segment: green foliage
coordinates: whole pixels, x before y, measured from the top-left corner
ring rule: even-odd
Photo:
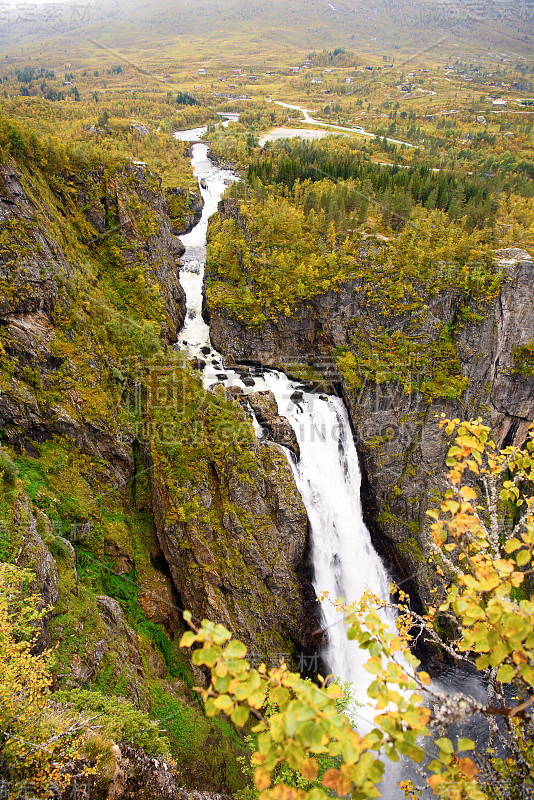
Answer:
[[[36,654],[35,648],[40,622],[47,609],[43,608],[41,598],[28,592],[28,586],[35,578],[29,571],[1,563],[0,568],[0,778],[9,783],[11,791],[18,796],[30,792],[35,797],[48,798],[52,787],[59,791],[69,784],[68,762],[79,754],[82,741],[80,734],[86,726],[85,722],[59,711],[53,704],[51,695],[50,652]]]
[[[154,622],[146,617],[142,610],[139,597],[140,593],[139,583],[135,568],[128,575],[118,574],[114,572],[112,560],[108,557],[103,559],[95,559],[92,553],[81,548],[77,548],[77,554],[79,573],[85,584],[91,587],[95,593],[101,593],[111,596],[119,602],[128,622],[138,634],[143,635],[160,651],[165,661],[168,673],[172,677],[179,677],[191,687],[192,683],[189,667],[182,655],[173,645],[163,626]],[[106,680],[102,678],[104,686]]]
[[[223,711],[240,728],[248,721],[251,712],[259,722],[252,730],[257,736],[257,748],[252,759],[255,785],[261,797],[324,798],[328,796],[324,788],[315,787],[308,790],[272,781],[278,768],[288,766],[291,771],[291,784],[300,783],[294,772],[311,784],[317,779],[319,768],[318,756],[332,759],[339,767],[328,767],[322,779],[322,786],[334,790],[341,797],[352,791],[353,798],[367,798],[378,795],[375,785],[382,776],[383,764],[370,754],[379,749],[385,735],[376,729],[366,737],[359,736],[345,716],[339,713],[336,701],[342,694],[339,686],[320,687],[287,670],[285,665],[267,671],[264,664],[253,670],[245,659],[246,647],[238,641],[229,641],[231,635],[222,626],[204,621],[200,629],[184,635],[182,645],[202,644],[200,648],[193,651],[193,663],[207,665],[212,671],[212,683],[203,693],[207,715],[214,716]],[[397,737],[401,753],[419,753],[413,730],[402,731],[390,725],[386,740],[395,750]],[[425,730],[426,716],[408,702],[407,708],[413,715],[413,724],[419,733]],[[267,697],[278,709],[268,717],[261,712]],[[396,679],[405,689],[414,688],[406,675],[397,675]]]
[[[192,106],[200,104],[198,99],[194,96],[188,92],[179,91],[176,96],[176,104],[181,105]]]
[[[521,144],[519,114],[499,117],[517,133],[504,154],[501,134],[479,130],[468,144],[459,144],[467,122],[423,120],[423,108],[413,96],[397,120],[393,101],[388,100],[389,120],[371,124],[383,126],[380,137],[358,148],[345,138],[327,143],[268,146],[261,158],[257,146],[258,131],[300,115],[264,103],[262,94],[244,104],[240,123],[212,133],[214,151],[251,164],[247,193],[235,188],[236,213],[213,229],[212,303],[220,303],[248,325],[259,328],[351,278],[356,281],[364,308],[370,344],[356,324],[349,324],[349,347],[338,354],[348,384],[356,390],[367,381],[397,380],[406,391],[422,391],[426,397],[460,398],[465,384],[453,343],[462,324],[479,324],[500,282],[488,256],[489,247],[502,235],[511,245],[527,241],[532,215],[532,152]],[[97,236],[77,204],[75,186],[97,197],[119,194],[135,228],[136,253],[149,246],[158,225],[142,195],[123,182],[126,162],[133,158],[160,172],[167,187],[192,185],[186,147],[169,137],[171,130],[216,119],[213,109],[191,104],[189,91],[131,90],[131,71],[98,61],[99,70],[85,69],[73,91],[65,94],[52,72],[28,67],[14,70],[26,97],[5,98],[6,117],[0,119],[0,160],[15,157],[42,213],[39,222],[44,236],[62,248],[75,279],[65,287],[59,279],[60,295],[53,317],[56,335],[50,346],[62,366],[44,381],[34,370],[2,357],[3,387],[24,380],[23,390],[40,409],[60,406],[81,425],[90,420],[112,437],[138,433],[171,488],[170,523],[209,521],[216,531],[216,510],[208,512],[190,499],[189,486],[214,469],[246,479],[253,467],[251,426],[222,398],[205,394],[200,382],[165,352],[159,335],[166,315],[152,275],[126,252],[129,244],[112,234],[119,210],[107,201],[104,237]],[[15,462],[32,504],[68,533],[79,520],[92,522],[90,539],[76,544],[80,583],[75,597],[70,551],[60,538],[45,532],[45,541],[58,560],[62,594],[51,631],[62,629],[56,658],[64,665],[99,632],[94,593],[116,596],[144,646],[151,642],[162,652],[169,673],[191,682],[185,659],[180,660],[165,630],[146,619],[139,608],[141,578],[151,555],[136,542],[150,536],[101,463],[81,459],[65,438],[40,445],[40,459],[19,456]],[[229,721],[207,720],[167,692],[153,690],[153,710],[159,706],[194,784],[197,776],[233,793],[242,785],[234,757],[240,750]],[[183,391],[183,409],[142,408],[130,415],[123,398],[138,376],[119,360],[154,357],[156,390],[172,390],[176,376]],[[364,88],[327,85],[333,96],[324,113],[343,115],[371,101],[373,92],[389,92],[393,88],[376,79]],[[18,480],[2,451],[0,508],[10,537],[6,558],[17,548],[19,532],[10,523]],[[4,224],[1,243],[23,260],[35,246],[29,224]],[[427,307],[452,287],[459,295],[454,317],[430,331]],[[314,67],[361,68],[355,55],[339,49],[309,56]],[[135,563],[129,575],[117,576],[105,543],[121,544]],[[425,139],[426,152],[397,151],[383,136],[396,128],[415,142]],[[112,659],[105,659],[96,682],[116,692],[125,691]],[[280,761],[274,772],[294,789],[311,786],[309,778]],[[170,202],[171,217],[178,222],[190,209],[186,193]],[[530,602],[524,582],[509,591],[513,603]],[[132,117],[150,124],[150,135],[138,136],[131,129]],[[517,371],[529,374],[529,353],[520,351],[515,361]],[[395,241],[369,248],[367,238],[378,231]],[[246,511],[232,508],[223,495],[220,506],[236,514],[246,528]],[[385,153],[401,165],[396,168],[371,163]],[[437,746],[443,764],[451,753],[445,738]],[[519,507],[513,485],[501,502]],[[16,297],[20,287],[2,284],[5,297]],[[202,88],[197,100],[212,103],[211,88]],[[100,94],[99,72],[112,85]],[[500,764],[501,773],[511,782],[511,765]],[[333,773],[331,788],[345,788]],[[291,96],[306,91],[292,83]],[[103,130],[90,129],[97,117]],[[320,762],[315,782],[323,778]]]
[[[351,182],[353,204],[360,198],[368,195],[386,209],[385,223],[394,229],[401,229],[409,216],[410,207],[414,203],[431,210],[436,208],[449,213],[453,208],[456,219],[467,214],[470,227],[484,227],[489,216],[496,212],[496,203],[486,179],[475,175],[458,177],[455,172],[433,171],[428,164],[409,166],[404,169],[377,164],[371,161],[367,153],[345,138],[340,138],[334,142],[330,140],[314,142],[299,139],[272,143],[265,153],[251,161],[248,171],[248,180],[252,185],[258,176],[263,184],[283,184],[291,190],[296,182],[321,182],[326,177],[333,181]]]
[[[514,371],[520,374],[530,376],[534,375],[534,343],[531,343],[517,347],[513,350]]]
[[[289,199],[276,194],[261,197],[257,203],[235,203],[229,216],[213,221],[210,227],[207,267],[210,280],[207,286],[207,301],[215,306],[224,306],[249,327],[260,327],[268,320],[276,322],[280,314],[289,316],[297,303],[337,287],[350,274],[354,264],[353,248],[344,248],[343,242],[338,242],[335,229],[326,216],[306,215],[297,197]]]
[[[103,110],[98,119],[97,124],[102,127],[107,125],[109,121],[110,116],[108,111],[106,110],[108,109],[103,109]]]
[[[0,450],[0,480],[2,480],[7,487],[14,488],[19,472],[17,466],[15,463],[4,450]]]
[[[281,785],[294,789],[303,789],[308,793],[313,789],[321,787],[326,772],[339,766],[339,759],[321,753],[317,758],[318,769],[315,779],[311,780],[303,775],[295,768],[285,762],[279,763],[273,774],[273,786]],[[341,694],[336,700],[336,706],[339,713],[344,714],[350,719],[354,728],[357,728],[353,716],[356,708],[361,705],[355,698],[354,689],[350,682],[343,681],[336,679],[335,684],[341,688]],[[238,759],[242,766],[243,772],[249,780],[249,785],[238,793],[238,800],[256,800],[259,796],[259,792],[253,782],[254,770],[250,762],[250,754],[238,757]],[[266,719],[269,719],[279,711],[277,704],[268,697],[262,712]],[[254,753],[258,747],[258,734],[244,736],[250,753]]]
[[[54,184],[73,172],[81,175],[87,169],[100,167],[103,163],[121,165],[131,162],[132,158],[147,163],[148,169],[163,175],[163,186],[183,186],[187,188],[196,184],[193,180],[185,145],[169,136],[170,130],[155,130],[147,137],[132,137],[131,114],[126,112],[121,119],[117,119],[117,109],[105,110],[98,115],[98,124],[104,134],[87,135],[87,128],[93,125],[98,106],[96,102],[88,109],[85,101],[79,99],[80,93],[78,87],[74,87],[73,97],[77,105],[77,113],[73,113],[72,108],[65,112],[61,111],[61,103],[65,98],[64,92],[57,87],[45,85],[44,93],[46,101],[58,103],[52,115],[46,103],[33,105],[28,115],[28,109],[14,104],[14,120],[0,114],[0,164],[10,155],[21,164],[31,167],[32,171],[42,170]],[[189,111],[185,113],[200,115],[200,121],[214,112],[197,112]],[[73,128],[73,117],[77,117],[81,124]],[[156,127],[160,124],[161,116],[157,117]],[[176,120],[174,127],[181,127]]]
[[[254,716],[254,781],[260,800],[326,800],[329,794],[365,799],[378,796],[384,757],[397,761],[401,755],[421,763],[424,757],[423,738],[432,736],[436,757],[426,765],[427,783],[438,797],[478,800],[503,796],[518,797],[525,788],[531,788],[534,762],[530,713],[526,712],[534,686],[532,617],[534,613],[534,597],[514,598],[513,590],[523,586],[534,557],[534,498],[520,490],[534,480],[534,429],[524,444],[499,451],[490,436],[490,429],[479,421],[442,420],[454,442],[448,451],[449,485],[438,510],[430,510],[434,553],[449,572],[444,601],[436,601],[425,618],[409,610],[404,592],[394,589],[400,602],[396,630],[391,630],[378,612],[387,603],[368,594],[349,607],[338,606],[345,615],[349,638],[370,654],[365,667],[372,677],[367,693],[375,713],[373,730],[361,737],[335,704],[340,687],[315,685],[285,667],[267,670],[264,664],[254,670],[246,659],[246,647],[221,626],[204,620],[200,629],[193,625],[189,612],[184,615],[192,630],[182,637],[182,647],[196,646],[191,656],[194,663],[211,669],[211,683],[202,693],[207,715],[225,714],[240,728]],[[444,698],[431,687],[429,678],[408,648],[414,623],[459,663],[474,663],[490,687],[487,705],[462,695]],[[475,742],[461,737],[455,744],[447,735],[448,726],[479,713],[491,723],[500,715],[506,730],[500,740],[515,756],[506,760],[496,753],[497,726],[490,724],[490,746],[473,759],[464,754],[475,748]],[[499,502],[511,501],[524,510],[511,536],[500,542]],[[446,644],[439,639],[439,618],[452,613],[458,635]],[[400,784],[410,798],[418,798],[424,790],[407,781]],[[473,488],[469,475],[474,475],[484,488],[484,506],[479,489]],[[323,758],[334,759],[334,764],[319,776]],[[511,701],[507,688],[512,682],[516,693]]]
[[[158,722],[150,719],[148,715],[138,709],[126,699],[115,696],[107,696],[98,691],[91,691],[78,689],[67,691],[63,690],[53,693],[54,701],[75,711],[93,717],[97,717],[101,735],[109,738],[118,743],[126,740],[137,746],[142,747],[149,755],[168,755],[170,751],[170,744],[168,739],[161,734]]]
[[[239,761],[243,752],[243,743],[231,724],[223,719],[210,719],[205,716],[202,709],[196,702],[185,703],[153,686],[151,690],[152,713],[157,716],[161,726],[165,728],[172,745],[172,753],[185,782],[190,786],[210,787],[212,791],[221,791],[230,792],[234,795],[243,789],[245,780]]]
[[[22,485],[19,479],[19,469],[16,462],[5,448],[0,448],[0,563],[11,563],[15,560],[20,547],[23,541],[24,532],[27,524],[27,513],[22,502]]]
[[[78,520],[86,519],[95,509],[95,501],[89,481],[90,474],[96,476],[101,472],[102,466],[97,459],[91,459],[83,454],[66,438],[58,437],[41,445],[39,459],[21,455],[17,457],[16,462],[20,477],[28,496],[37,506],[47,513],[52,521],[61,520],[68,524]]]
[[[338,355],[338,366],[354,393],[367,384],[398,381],[406,393],[420,392],[428,399],[440,397],[452,399],[461,397],[467,385],[456,351],[455,340],[462,324],[480,324],[485,318],[489,304],[500,289],[501,277],[484,233],[473,231],[460,220],[452,220],[441,210],[428,211],[421,207],[406,211],[404,227],[393,224],[393,216],[387,224],[399,229],[394,240],[370,241],[360,226],[362,214],[374,200],[369,180],[365,196],[352,179],[344,180],[297,178],[288,186],[278,181],[263,185],[256,176],[248,188],[238,183],[232,188],[221,215],[210,224],[206,294],[209,307],[223,309],[252,330],[281,322],[284,316],[298,315],[313,297],[332,291],[349,292],[357,304],[355,318],[346,322],[350,345]],[[449,318],[441,322],[430,312],[436,301],[455,294],[455,305]],[[321,144],[321,153],[341,169],[342,161],[335,144]],[[269,173],[268,157],[264,165]],[[386,209],[393,207],[388,199]]]
[[[191,213],[192,200],[196,197],[191,192],[179,191],[174,187],[168,190],[166,197],[167,201],[167,208],[169,216],[173,224],[173,230],[182,228],[186,216]]]

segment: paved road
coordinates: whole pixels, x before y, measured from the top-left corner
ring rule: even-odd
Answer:
[[[288,104],[281,101],[273,101],[278,105],[289,109],[298,110],[304,115],[304,122],[311,125],[315,125],[345,132],[349,132],[353,135],[358,135],[370,138],[376,138],[375,134],[361,130],[354,130],[350,128],[323,122],[312,118],[309,113],[315,113],[296,105]],[[387,138],[387,142],[406,146],[412,148],[416,146],[410,143],[386,137]]]

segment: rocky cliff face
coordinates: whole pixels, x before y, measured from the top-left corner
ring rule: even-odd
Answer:
[[[145,168],[132,162],[113,175],[108,175],[104,169],[92,170],[81,184],[73,175],[70,179],[78,191],[76,202],[91,225],[97,233],[96,241],[103,236],[108,237],[110,233],[120,235],[121,265],[125,271],[133,268],[143,272],[147,279],[158,288],[164,303],[164,321],[161,333],[168,343],[174,342],[185,317],[185,294],[180,284],[177,267],[183,248],[172,228],[166,200],[161,189],[161,179],[146,173]]]
[[[4,237],[0,259],[0,322],[5,360],[0,408],[0,421],[5,439],[30,452],[36,452],[33,442],[43,442],[57,435],[69,436],[86,451],[97,453],[112,464],[123,479],[132,474],[132,457],[119,442],[116,425],[95,407],[93,391],[106,382],[106,363],[102,347],[110,336],[101,326],[99,341],[87,334],[97,316],[105,328],[119,323],[112,317],[116,309],[105,307],[104,298],[83,291],[96,278],[89,261],[95,259],[115,283],[138,284],[136,302],[152,303],[162,337],[173,341],[186,313],[184,293],[177,277],[181,245],[171,232],[164,201],[156,180],[145,174],[142,168],[129,165],[111,175],[102,168],[80,178],[69,174],[53,190],[29,179],[12,161],[4,163],[0,171],[0,214]],[[64,224],[63,214],[75,219],[71,229]],[[60,392],[47,391],[61,386]]]
[[[423,316],[420,309],[385,315],[362,280],[348,281],[337,290],[318,295],[294,308],[290,316],[280,315],[276,323],[268,322],[260,328],[248,329],[220,305],[207,307],[213,344],[231,361],[250,361],[283,368],[300,375],[310,367],[341,392],[349,409],[360,454],[363,475],[362,490],[368,524],[377,545],[424,604],[437,580],[428,564],[426,509],[432,506],[443,485],[444,462],[447,444],[438,426],[440,414],[459,418],[482,416],[493,428],[499,444],[521,442],[534,416],[534,379],[531,358],[534,335],[534,265],[528,253],[514,248],[497,252],[495,269],[503,272],[500,289],[493,297],[470,303],[464,292],[451,288],[427,298]],[[386,375],[354,382],[338,354],[357,350],[356,338],[371,339],[377,330],[382,335],[389,330],[392,344],[397,333],[418,337],[422,349],[431,352],[432,345],[454,347],[459,375],[447,378],[449,388],[436,398],[416,386],[426,384],[420,360],[395,366],[404,376],[402,382]],[[451,341],[444,342],[443,330]],[[357,355],[351,363],[357,368]]]
[[[77,592],[76,553],[80,547],[96,561],[85,565],[90,574],[103,559],[110,559],[114,574],[128,576],[135,570],[140,604],[147,617],[175,635],[183,608],[220,621],[244,638],[258,657],[279,653],[288,658],[313,647],[314,594],[306,572],[307,518],[285,457],[275,443],[257,443],[240,403],[222,397],[223,410],[207,399],[194,378],[171,353],[168,359],[186,392],[194,384],[204,399],[190,410],[193,438],[186,447],[172,439],[161,439],[157,416],[161,400],[153,386],[149,409],[134,395],[135,374],[148,371],[152,382],[167,369],[163,342],[172,341],[184,317],[184,294],[178,279],[178,257],[183,250],[174,235],[158,179],[133,163],[113,171],[102,166],[83,175],[69,174],[43,188],[13,162],[5,162],[0,173],[0,209],[5,230],[1,255],[0,329],[2,333],[0,419],[3,440],[19,457],[30,498],[26,497],[26,516],[42,514],[42,526],[65,562],[59,604],[63,608]],[[91,631],[80,620],[78,649],[68,646],[58,680],[69,687],[91,683],[114,662],[135,702],[146,706],[141,661],[133,633],[116,602],[101,591],[82,609]],[[59,592],[54,558],[30,525],[23,542],[21,562],[36,566],[45,603],[57,604]],[[218,458],[218,435],[206,442],[203,428],[210,423],[210,413],[221,426],[245,425],[249,431],[242,455],[233,453],[233,440]],[[160,569],[141,568],[131,525],[142,525],[145,551]],[[272,415],[273,440],[287,444],[291,431],[281,418]],[[56,640],[68,637],[72,619],[66,624],[59,613],[51,631]],[[169,428],[180,428],[182,408],[164,404]],[[182,463],[186,449],[197,465],[193,481]],[[144,514],[155,521],[158,541],[150,539],[149,527],[138,516]],[[113,654],[113,641],[120,644],[121,658]],[[135,454],[140,450],[144,459],[145,474]],[[67,213],[75,221],[69,226],[62,219]]]
[[[307,516],[285,455],[277,445],[253,440],[238,446],[246,447],[250,457],[248,469],[244,469],[237,458],[231,456],[223,463],[203,459],[198,465],[194,480],[186,481],[181,492],[177,493],[164,458],[153,450],[145,456],[150,475],[158,537],[184,608],[190,609],[197,621],[206,618],[221,622],[247,643],[254,658],[267,657],[276,664],[281,656],[298,661],[300,653],[313,651],[314,595],[304,564],[308,538]]]
[[[167,195],[169,214],[172,224],[172,231],[174,235],[181,236],[188,233],[200,220],[204,205],[204,201],[199,191],[187,191],[179,187],[167,190]]]
[[[244,784],[235,758],[240,743],[193,709],[191,686],[204,678],[179,649],[183,609],[222,622],[246,641],[255,659],[297,658],[313,648],[315,598],[306,570],[307,518],[283,452],[274,442],[258,443],[245,410],[233,398],[206,392],[194,372],[169,348],[184,317],[184,295],[178,279],[180,248],[158,180],[139,165],[101,166],[81,174],[32,174],[12,160],[0,165],[0,558],[31,569],[36,575],[33,588],[52,609],[43,620],[38,647],[52,646],[55,653],[55,688],[93,688],[122,695],[167,723],[182,776],[192,786],[235,791]],[[138,780],[131,764],[125,768],[127,797]],[[167,394],[162,393],[161,376],[169,372],[177,379]],[[273,419],[273,440],[284,436],[283,419]],[[139,387],[138,374],[149,374],[148,382]]]

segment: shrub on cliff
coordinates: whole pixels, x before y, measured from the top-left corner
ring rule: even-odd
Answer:
[[[0,451],[0,480],[3,480],[8,486],[13,487],[18,476],[18,469],[16,465],[5,451]]]
[[[39,630],[38,623],[47,609],[43,608],[40,596],[31,594],[26,590],[34,576],[30,572],[8,564],[0,564],[0,779],[6,781],[14,797],[31,796],[39,798],[56,796],[69,786],[73,778],[82,783],[89,773],[94,773],[99,781],[106,783],[114,773],[118,752],[115,743],[129,742],[150,756],[169,756],[170,746],[168,739],[160,733],[160,725],[123,698],[104,695],[97,691],[74,690],[52,693],[51,652],[35,653],[35,644]]]
[[[38,622],[47,609],[40,609],[42,598],[28,594],[26,589],[33,577],[31,573],[8,564],[0,564],[0,776],[9,786],[14,797],[21,796],[29,791],[36,797],[49,797],[53,789],[62,790],[70,781],[68,763],[78,755],[83,743],[83,733],[87,723],[85,716],[68,714],[54,707],[51,694],[50,651],[36,654],[33,649],[38,633]]]
[[[99,691],[77,690],[55,692],[54,697],[55,701],[75,711],[86,715],[99,717],[98,722],[101,734],[116,742],[128,741],[134,745],[142,748],[148,755],[168,755],[170,751],[170,745],[168,740],[165,736],[161,735],[159,723],[149,718],[147,714],[135,708],[132,703],[121,697],[104,695]]]

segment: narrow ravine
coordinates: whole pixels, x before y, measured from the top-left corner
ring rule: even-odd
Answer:
[[[182,259],[181,281],[187,296],[187,317],[176,345],[189,357],[204,361],[203,378],[207,388],[218,381],[226,386],[239,386],[245,392],[271,390],[275,396],[280,414],[287,418],[294,430],[300,446],[300,460],[287,452],[297,485],[308,513],[311,531],[311,554],[316,594],[328,592],[330,600],[321,604],[327,643],[322,656],[330,672],[352,683],[359,701],[364,703],[370,676],[362,667],[369,655],[347,639],[343,619],[332,601],[339,597],[348,602],[357,601],[367,589],[384,598],[388,593],[388,576],[371,542],[370,535],[363,521],[360,497],[360,470],[347,412],[341,398],[309,392],[305,386],[289,379],[284,373],[269,370],[254,378],[254,386],[244,385],[241,373],[224,367],[223,357],[212,348],[208,326],[202,318],[202,291],[208,222],[229,183],[237,179],[234,174],[215,165],[209,158],[207,144],[197,143],[192,145],[192,164],[204,201],[202,216],[195,228],[181,239],[186,249]],[[197,139],[199,130],[190,132]]]
[[[381,598],[388,598],[389,584],[387,572],[372,544],[369,532],[364,524],[360,496],[360,468],[347,410],[341,398],[309,391],[309,387],[288,378],[286,374],[272,369],[256,372],[243,383],[243,371],[225,368],[224,357],[211,346],[209,327],[202,318],[203,280],[206,259],[208,223],[228,185],[239,179],[231,171],[220,168],[208,158],[208,146],[197,139],[206,129],[198,129],[181,135],[186,142],[188,133],[192,140],[192,164],[204,201],[201,219],[190,233],[180,238],[186,248],[182,258],[181,282],[186,293],[187,316],[176,346],[190,359],[196,358],[206,363],[202,372],[206,389],[219,382],[227,387],[238,386],[245,393],[270,390],[276,398],[279,414],[288,419],[298,440],[300,455],[299,460],[287,449],[286,454],[310,521],[310,550],[314,575],[313,583],[317,597],[326,591],[330,599],[321,604],[325,644],[321,656],[329,672],[344,681],[350,681],[358,705],[350,711],[361,734],[372,727],[373,712],[368,704],[367,689],[372,677],[363,667],[369,654],[347,639],[344,620],[332,601],[341,597],[348,603],[356,601],[368,590]],[[462,670],[452,669],[432,684],[434,688],[449,694],[462,690],[484,702],[485,688],[478,679]],[[386,760],[384,779],[379,787],[386,800],[399,800],[405,796],[397,785],[401,777],[417,780],[414,764],[405,758],[397,764]],[[467,726],[461,726],[455,734],[471,736],[483,747],[487,741],[487,726],[475,717]],[[252,413],[256,433],[260,439],[264,433]],[[386,621],[395,628],[393,611],[387,613]]]

